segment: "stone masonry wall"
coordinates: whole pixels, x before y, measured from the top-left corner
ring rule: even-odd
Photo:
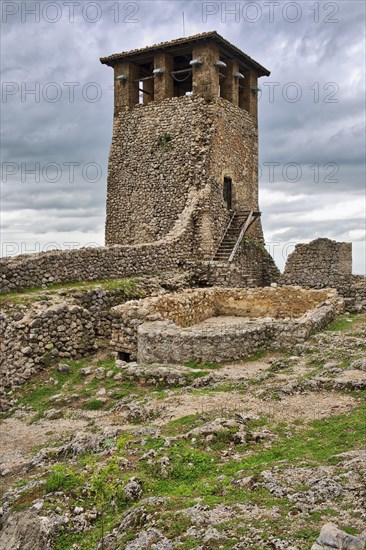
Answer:
[[[295,250],[288,258],[283,276],[281,278],[281,284],[293,284],[316,288],[323,288],[328,287],[337,289],[340,295],[344,298],[346,309],[352,312],[366,311],[366,279],[361,276],[352,275],[352,243],[338,242],[323,238],[314,240],[308,244],[297,244]]]
[[[261,244],[245,238],[232,264],[213,262],[195,262],[189,260],[190,240],[193,230],[194,220],[188,218],[190,213],[188,208],[187,216],[182,225],[181,234],[156,243],[132,246],[120,246],[93,248],[86,248],[70,251],[53,251],[37,254],[32,254],[0,259],[0,293],[16,292],[29,288],[46,286],[51,284],[127,277],[142,274],[150,274],[176,268],[186,271],[195,271],[198,284],[229,286],[266,286],[278,279],[279,272],[273,260]],[[191,210],[199,210],[195,206],[202,198],[197,196]]]
[[[130,354],[132,358],[137,358],[137,341],[139,327],[145,323],[154,323],[158,321],[169,321],[181,329],[173,330],[177,339],[180,333],[186,333],[181,330],[201,322],[208,318],[221,315],[252,318],[261,317],[269,317],[280,318],[301,316],[321,302],[335,296],[337,292],[328,290],[311,291],[290,287],[282,288],[232,289],[215,287],[204,289],[191,289],[180,293],[163,295],[138,301],[134,300],[113,308],[112,345],[115,350]]]
[[[209,170],[215,180],[221,184],[218,192],[219,198],[222,194],[221,186],[225,176],[232,178],[233,190],[233,209],[238,211],[249,210],[259,211],[258,196],[258,133],[255,119],[245,110],[239,108],[219,97],[216,103],[209,104],[208,111],[212,118],[212,123],[214,130],[212,140],[212,145],[209,156],[210,162]],[[250,235],[255,238],[262,239],[263,235],[260,218],[251,226]]]
[[[203,327],[189,327],[183,331],[171,321],[159,321],[146,323],[138,327],[137,346],[137,361],[142,364],[155,363],[182,363],[195,360],[199,363],[231,361],[238,360],[251,355],[261,349],[268,349],[289,346],[306,340],[312,333],[325,327],[333,320],[336,314],[336,308],[334,304],[328,302],[319,305],[298,319],[260,319],[250,322],[244,321],[239,318],[235,324],[215,324]]]
[[[23,255],[12,258],[1,258],[0,263],[0,293],[14,292],[33,287],[39,287],[49,284],[119,278],[142,274],[149,274],[175,268],[184,262],[189,255],[190,240],[189,236],[190,222],[186,223],[186,232],[183,224],[181,235],[155,243],[133,246],[123,246],[88,248],[66,251],[51,251],[37,254]]]
[[[209,124],[202,115],[199,101],[194,101],[189,98],[173,98],[160,102],[154,102],[129,110],[123,110],[115,120],[108,170],[107,214],[106,229],[106,244],[133,244],[156,241],[167,235],[173,228],[180,214],[186,206],[190,190],[204,187],[207,181],[203,169],[209,136]]]
[[[264,287],[278,281],[280,277],[280,272],[273,259],[267,251],[262,243],[246,238],[244,238],[232,263],[224,262],[203,262],[202,265],[205,271],[201,276],[202,280],[206,280],[208,285],[228,287]]]
[[[0,322],[0,330],[2,338],[1,349],[0,378],[0,389],[17,385],[23,382],[36,372],[60,358],[68,358],[72,359],[95,351],[95,332],[90,313],[85,309],[75,305],[60,304],[56,306],[33,308],[26,308],[13,314],[7,314],[1,313]]]
[[[213,254],[229,221],[229,213],[223,198],[223,180],[225,175],[233,179],[233,207],[240,210],[258,210],[257,131],[255,120],[249,113],[221,98],[215,98],[209,102],[199,95],[167,99],[120,112],[115,119],[109,166],[107,205],[106,244],[131,244],[154,241],[164,237],[173,230],[192,193],[205,189],[204,197],[194,215],[192,256],[206,259]],[[256,221],[256,237],[262,238],[261,223]]]
[[[352,274],[352,244],[350,243],[333,241],[325,238],[319,238],[307,244],[300,244],[296,245],[295,250],[289,257],[287,261],[284,274],[284,278],[294,278],[301,279],[303,283],[313,286],[320,283],[327,285],[327,280],[342,273],[348,275]]]
[[[95,352],[99,344],[107,345],[111,336],[112,320],[111,308],[132,298],[140,298],[161,290],[159,281],[147,279],[143,281],[120,281],[114,289],[107,289],[97,286],[88,290],[74,289],[55,291],[46,291],[41,297],[34,300],[28,296],[23,303],[6,299],[2,305],[0,317],[0,411],[1,409],[1,395],[5,388],[14,387],[24,382],[33,374],[56,363],[62,358],[73,359]]]

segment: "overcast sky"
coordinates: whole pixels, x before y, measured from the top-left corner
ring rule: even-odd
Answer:
[[[113,70],[99,63],[99,57],[183,36],[182,15],[184,11],[186,35],[215,30],[271,71],[271,76],[260,80],[259,114],[260,148],[260,202],[266,241],[279,266],[283,268],[284,258],[297,242],[307,242],[320,236],[353,243],[354,273],[365,273],[365,74],[365,5],[363,1],[298,1],[214,2],[161,0],[135,1],[59,1],[2,2],[1,70],[2,74],[2,211],[1,222],[3,255],[56,248],[78,247],[88,244],[104,244],[104,233],[107,163],[112,131],[113,105]]]

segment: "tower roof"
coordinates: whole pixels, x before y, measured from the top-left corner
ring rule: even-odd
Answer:
[[[215,31],[211,31],[194,35],[189,37],[180,38],[170,41],[163,42],[155,45],[114,54],[109,56],[100,58],[101,63],[113,67],[116,62],[123,60],[134,62],[141,61],[159,51],[163,51],[172,55],[176,54],[181,54],[185,49],[189,50],[194,43],[205,41],[213,41],[218,44],[223,55],[230,57],[236,57],[244,67],[254,69],[259,76],[270,76],[270,71],[261,65],[249,56],[233,45]]]

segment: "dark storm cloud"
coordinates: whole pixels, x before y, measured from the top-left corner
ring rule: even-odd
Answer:
[[[98,57],[182,36],[182,11],[185,13],[186,35],[214,29],[272,71],[270,77],[261,79],[259,104],[260,124],[260,165],[263,170],[260,182],[260,194],[263,206],[263,220],[267,235],[283,241],[306,240],[322,235],[358,242],[364,228],[365,175],[364,170],[365,131],[364,126],[364,3],[357,1],[272,3],[272,9],[262,1],[252,2],[259,18],[255,23],[255,11],[248,9],[248,2],[155,1],[137,2],[104,2],[96,2],[102,16],[94,23],[90,21],[96,16],[89,2],[81,2],[74,9],[73,22],[66,5],[60,0],[61,19],[51,24],[56,11],[42,12],[48,2],[27,2],[27,6],[39,4],[41,12],[38,24],[29,15],[21,20],[21,2],[4,4],[18,5],[19,13],[2,22],[2,80],[8,85],[6,97],[2,96],[2,161],[18,166],[19,170],[2,178],[3,238],[10,241],[33,238],[50,231],[53,239],[67,231],[77,239],[83,231],[103,242],[104,210],[108,156],[112,130],[113,105],[112,70],[99,63]],[[52,183],[43,177],[42,168],[49,163],[58,163],[62,168],[61,179]],[[87,163],[96,163],[102,170],[97,182],[86,181],[82,171]],[[23,177],[21,163],[29,169],[39,163],[40,178],[38,182],[30,173]],[[65,163],[79,162],[72,183]],[[290,163],[299,165],[301,174],[298,180],[286,165]],[[54,88],[49,84],[55,82],[62,94],[58,101],[52,102]],[[357,247],[358,272],[364,270],[364,258]],[[277,163],[271,179],[265,163]],[[38,97],[26,92],[39,86]],[[239,7],[239,13],[229,15],[234,5]],[[92,101],[95,89],[101,94],[98,100]],[[74,87],[71,102],[70,87],[71,82],[80,84]],[[299,20],[292,23],[297,10],[301,12]],[[337,165],[337,173],[333,176],[331,163]],[[333,209],[338,216],[330,216]]]

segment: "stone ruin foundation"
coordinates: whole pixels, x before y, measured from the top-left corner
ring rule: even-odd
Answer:
[[[236,288],[224,288],[192,289],[174,294],[169,294],[137,301],[133,300],[113,308],[112,335],[112,345],[122,360],[135,359],[140,363],[182,363],[194,360],[201,363],[237,360],[251,355],[261,349],[277,348],[303,341],[314,332],[327,326],[343,308],[343,302],[338,296],[337,291],[331,289],[309,290],[291,286],[272,287],[250,289]]]

